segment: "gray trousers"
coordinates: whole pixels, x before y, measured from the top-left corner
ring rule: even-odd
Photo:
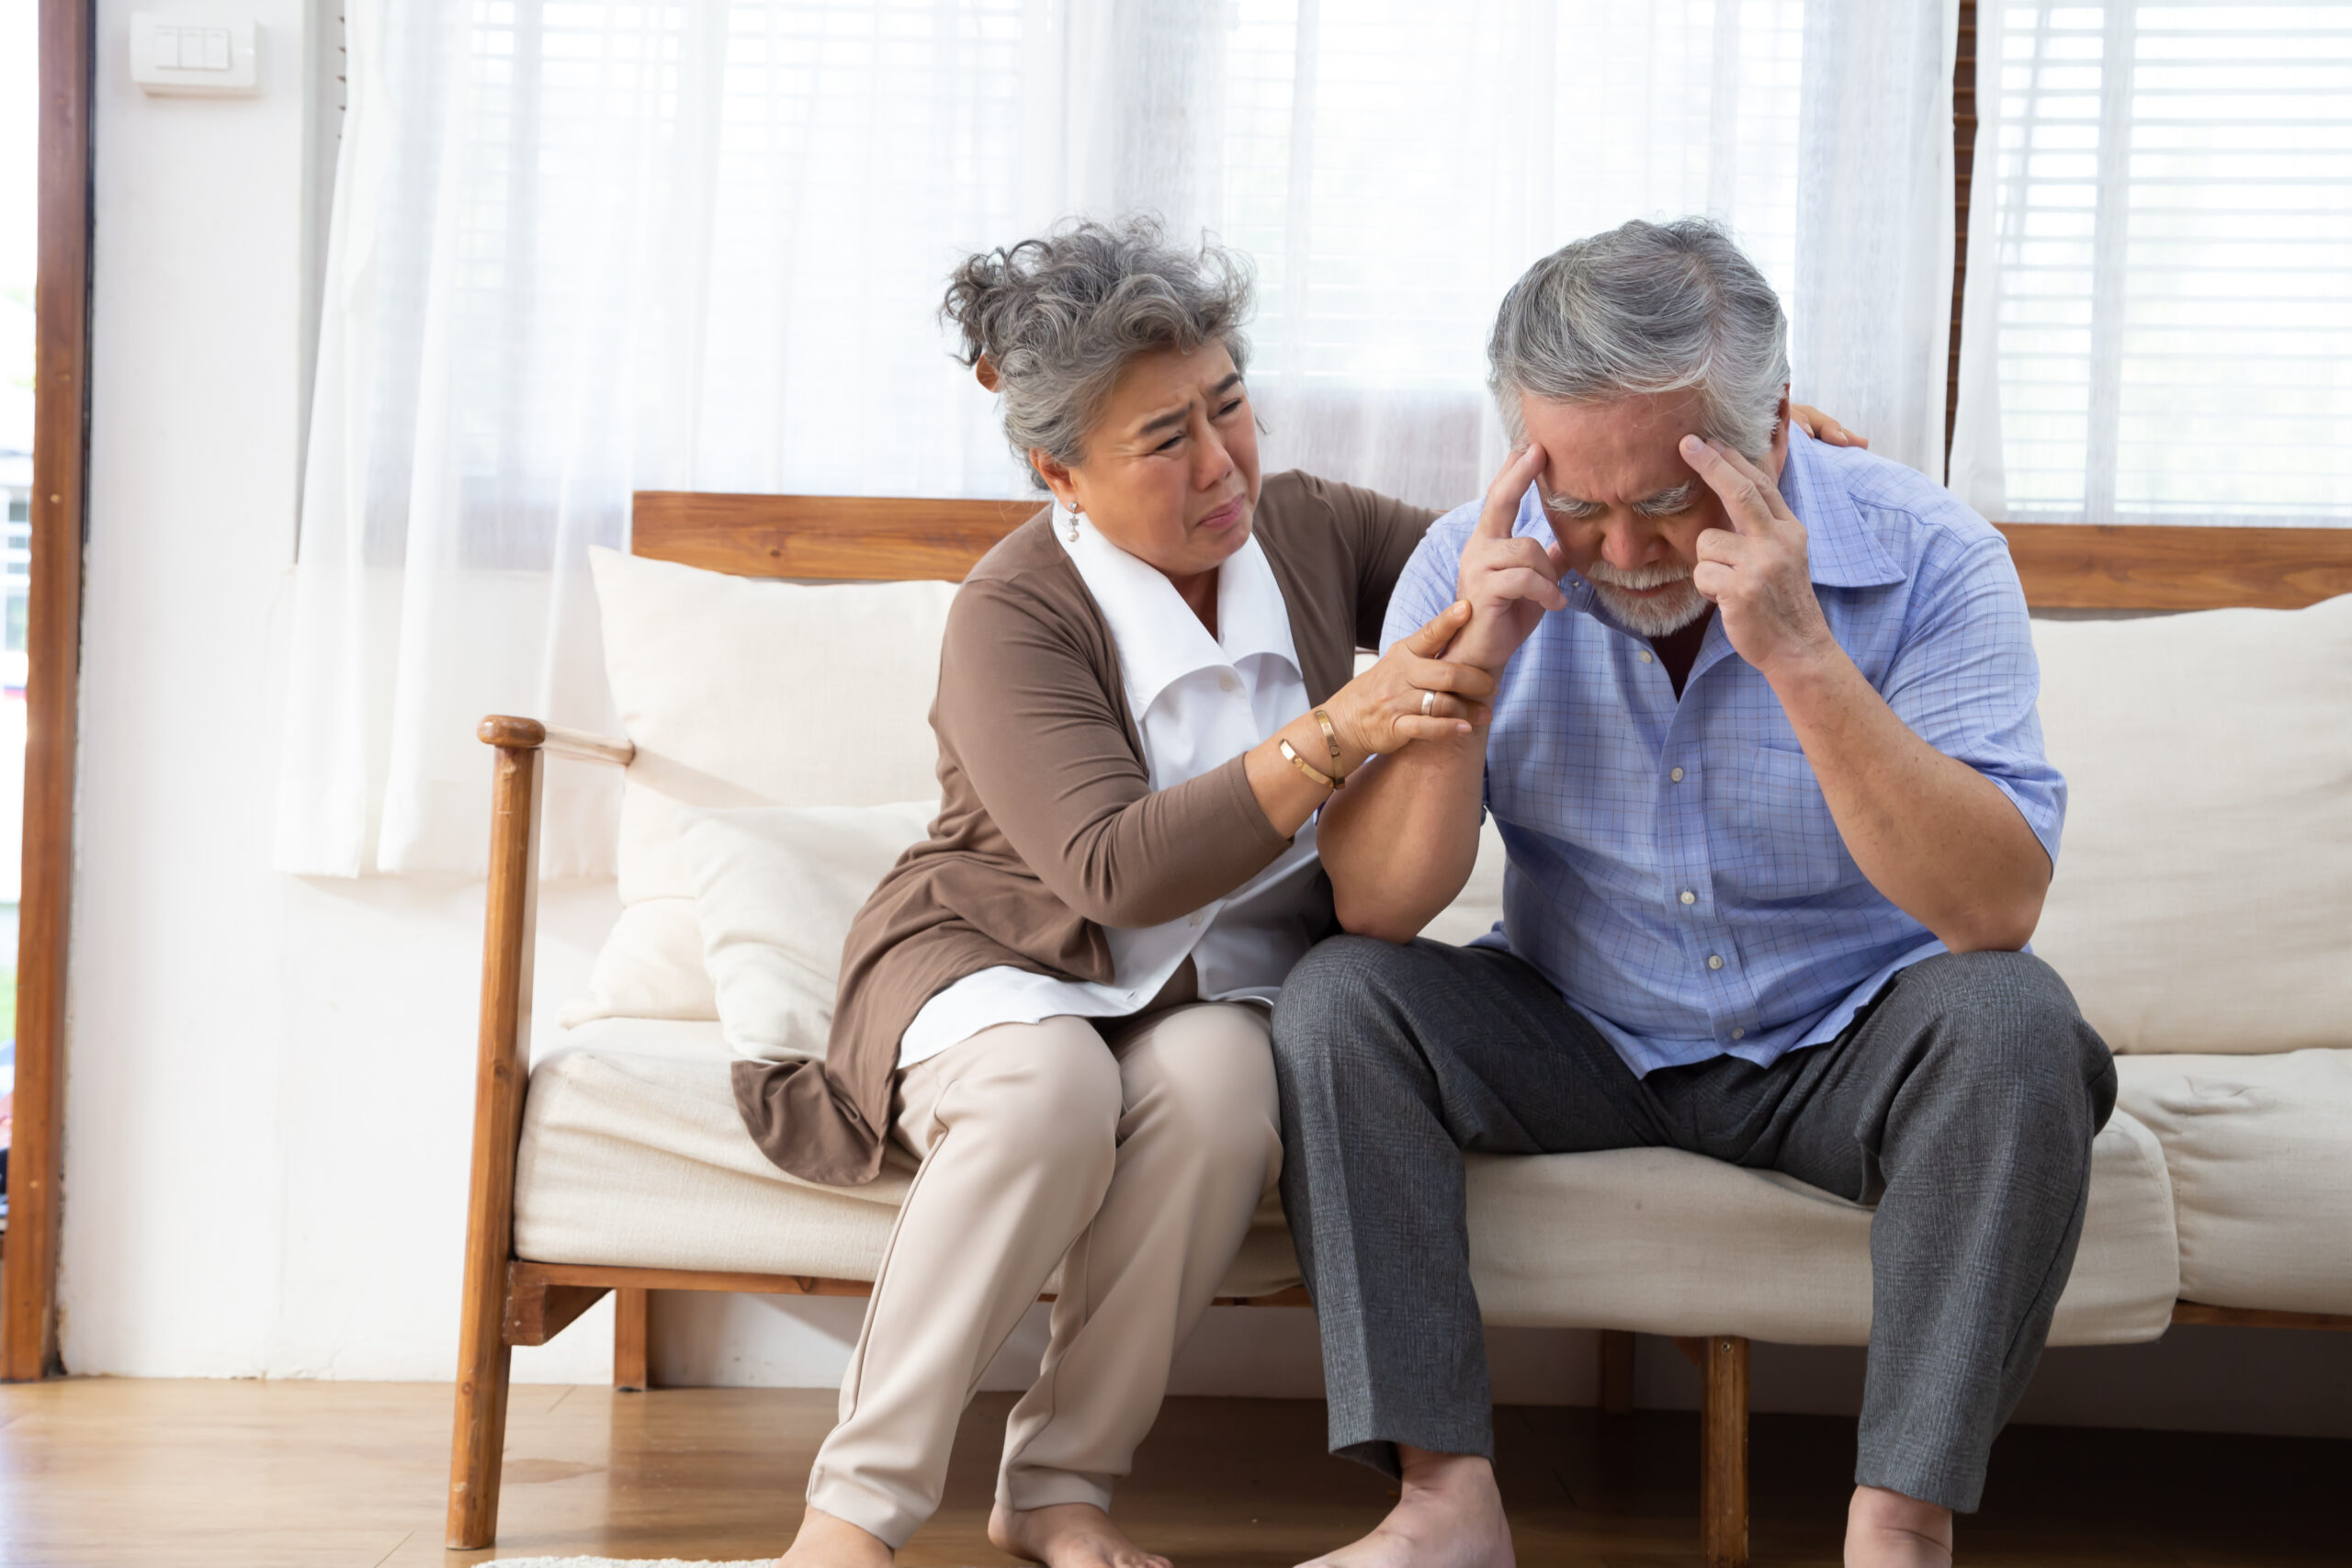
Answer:
[[[1290,976],[1272,1021],[1284,1139],[1282,1196],[1321,1329],[1332,1451],[1396,1473],[1396,1443],[1440,1452],[1492,1455],[1491,1402],[1479,1311],[1468,1268],[1463,1151],[1535,1155],[1663,1145],[1771,1170],[1876,1208],[1871,1228],[1873,1312],[1856,1481],[1965,1512],[1978,1505],[1990,1445],[2031,1377],[2075,1253],[2085,1213],[2093,1139],[2113,1108],[2117,1081],[2110,1055],[2056,974],[2033,956],[2002,952],[1939,956],[1905,969],[1838,1038],[1759,1067],[1733,1056],[1635,1077],[1610,1044],[1522,960],[1492,950],[1337,937],[1317,947]]]

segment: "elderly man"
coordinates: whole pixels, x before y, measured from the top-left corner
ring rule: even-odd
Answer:
[[[1402,1476],[1401,1501],[1375,1533],[1319,1561],[1335,1565],[1509,1564],[1511,1549],[1491,1470],[1490,1398],[1465,1241],[1463,1150],[1519,1155],[1668,1145],[1770,1170],[1872,1204],[1873,1322],[1846,1562],[1949,1564],[1954,1513],[1976,1506],[1989,1448],[2035,1366],[2081,1234],[2093,1142],[2116,1093],[2111,1058],[2053,971],[2020,951],[2036,925],[2059,838],[2065,787],[2042,756],[2027,611],[2001,536],[1943,490],[1904,467],[1790,431],[1785,320],[1770,288],[1718,228],[1631,222],[1541,260],[1509,293],[1489,343],[1493,389],[1521,448],[1485,500],[1438,521],[1406,571],[1386,620],[1391,641],[1460,598],[1475,616],[1447,655],[1499,672],[1490,727],[1459,742],[1422,741],[1368,767],[1325,812],[1317,838],[1345,929],[1294,971],[1273,1021],[1287,1145],[1281,1189],[1322,1327],[1333,1450]],[[1503,925],[1467,949],[1413,940],[1467,879],[1484,804],[1510,851]]]

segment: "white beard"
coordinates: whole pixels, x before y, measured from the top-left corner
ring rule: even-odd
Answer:
[[[1711,603],[1694,588],[1688,571],[1669,567],[1648,567],[1622,572],[1597,559],[1581,571],[1603,607],[1626,628],[1646,637],[1665,637],[1688,626],[1706,615]],[[1677,584],[1666,593],[1637,597],[1621,590],[1655,588]]]

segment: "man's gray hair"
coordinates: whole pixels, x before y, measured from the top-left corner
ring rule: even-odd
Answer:
[[[1688,218],[1663,224],[1636,220],[1569,244],[1532,265],[1505,296],[1489,341],[1490,385],[1514,446],[1526,440],[1519,394],[1556,401],[1599,401],[1697,388],[1702,394],[1702,431],[1754,460],[1762,460],[1774,436],[1779,403],[1789,378],[1786,321],[1774,290],[1721,226],[1709,220]]]
[[[1038,448],[1064,465],[1082,460],[1086,439],[1125,365],[1141,355],[1168,350],[1188,353],[1212,341],[1223,344],[1238,369],[1245,369],[1249,348],[1243,331],[1251,304],[1251,276],[1246,258],[1209,242],[1193,252],[1169,242],[1156,219],[1139,214],[1111,223],[1075,220],[1015,245],[970,256],[954,271],[940,315],[957,325],[964,342],[958,358],[1001,393],[1004,433],[1017,457]]]

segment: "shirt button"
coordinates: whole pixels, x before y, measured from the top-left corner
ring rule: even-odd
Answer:
[[[1188,924],[1193,927],[1198,927],[1202,924],[1203,919],[1202,911],[1194,911],[1188,919]]]
[[[1731,1032],[1731,1038],[1736,1041],[1744,1038],[1745,1031],[1743,1027],[1736,1027]]]
[[[1712,970],[1721,970],[1724,965],[1724,959],[1718,954],[1711,954],[1707,959],[1707,966]]]
[[[1683,905],[1688,906],[1695,904],[1695,892],[1685,890],[1679,894],[1679,900]]]
[[[1683,768],[1676,767],[1670,771],[1669,777],[1672,782],[1679,783],[1683,781],[1685,775]]]
[[[1239,683],[1236,676],[1228,673],[1219,676],[1218,684],[1221,691],[1230,693],[1238,691]]]
[[[1643,650],[1638,653],[1638,659],[1642,663],[1646,664],[1654,662],[1654,656],[1649,650]]]

